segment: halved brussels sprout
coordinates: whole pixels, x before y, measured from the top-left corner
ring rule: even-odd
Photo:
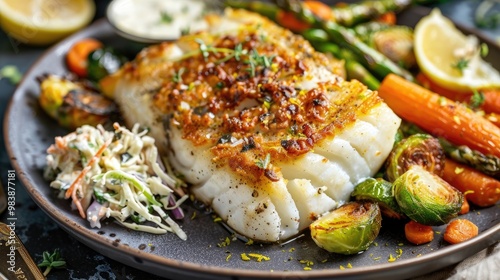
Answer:
[[[374,21],[369,22],[357,25],[354,29],[359,38],[363,40],[367,44],[380,52],[394,62],[407,69],[416,66],[416,60],[414,52],[414,38],[413,29],[407,26],[397,25],[390,25],[385,23]]]
[[[393,184],[395,198],[402,211],[411,219],[419,223],[426,225],[440,225],[445,224],[458,215],[463,201],[463,194],[459,191],[450,185],[440,177],[418,165],[414,165],[397,179]]]
[[[336,209],[321,217],[310,225],[311,235],[315,243],[320,247],[330,252],[349,255],[354,254],[367,249],[378,235],[381,227],[381,212],[377,203],[367,202],[358,202],[354,201],[346,204]]]
[[[411,28],[404,26],[392,26],[390,27],[373,33],[371,37],[371,45],[380,52],[387,56],[392,61],[407,69],[413,68],[416,64],[416,60],[414,52],[413,31]]]
[[[367,200],[378,204],[381,210],[382,214],[388,217],[393,218],[400,219],[404,217],[404,215],[399,206],[394,196],[393,187],[391,183],[387,181],[382,178],[369,178],[356,185],[351,195],[355,200]]]
[[[444,151],[438,140],[429,134],[414,134],[397,143],[391,152],[386,162],[386,174],[387,178],[390,182],[394,182],[399,176],[407,171],[412,165],[419,165],[423,167],[427,170],[441,176],[444,170],[445,156]]]

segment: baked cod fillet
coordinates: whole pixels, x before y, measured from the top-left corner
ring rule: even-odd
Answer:
[[[210,30],[198,34],[185,36],[174,42],[152,46],[139,53],[135,59],[104,81],[119,105],[128,125],[139,123],[149,128],[160,149],[168,158],[172,166],[184,176],[196,198],[211,207],[235,231],[254,240],[275,242],[289,238],[297,234],[322,214],[346,202],[356,183],[378,171],[391,149],[400,120],[378,96],[357,81],[348,82],[343,79],[343,63],[315,51],[306,40],[260,16],[246,11],[228,9],[223,16],[210,16]]]

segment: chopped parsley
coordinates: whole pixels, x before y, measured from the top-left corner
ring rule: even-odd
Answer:
[[[460,58],[456,63],[451,66],[456,69],[462,74],[463,74],[464,69],[468,67],[469,61],[469,60],[464,58]]]
[[[474,89],[473,94],[469,102],[469,106],[474,109],[476,109],[480,107],[484,104],[485,100],[485,97],[483,93],[479,91],[475,90]]]

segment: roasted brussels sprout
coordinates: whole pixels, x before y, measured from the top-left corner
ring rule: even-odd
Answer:
[[[402,211],[411,219],[419,223],[426,225],[440,225],[445,224],[458,215],[463,201],[463,194],[459,191],[450,185],[440,177],[435,174],[428,171],[419,165],[413,165],[393,183],[395,198]]]
[[[97,92],[97,91],[91,84],[84,81],[79,81],[70,77],[62,77],[54,75],[39,77],[41,93],[40,91],[39,102],[46,113],[58,122],[62,126],[67,128],[74,129],[85,124],[94,125],[103,124],[111,120],[118,113],[118,109],[115,103]]]
[[[127,61],[126,57],[119,54],[113,49],[108,47],[97,49],[90,53],[88,57],[88,63],[87,74],[89,79],[94,81],[98,81],[106,76],[115,72]]]
[[[416,60],[414,52],[413,29],[409,27],[400,25],[390,25],[378,22],[369,22],[356,27],[355,30],[359,37],[367,44],[380,52],[397,64],[404,68],[409,69],[416,66]]]
[[[360,202],[354,201],[346,204],[336,209],[321,217],[310,225],[311,235],[315,243],[320,247],[330,252],[342,254],[354,254],[367,249],[378,235],[381,225],[381,212],[377,203],[367,202]]]
[[[407,171],[412,165],[419,165],[423,167],[427,170],[440,176],[443,174],[445,158],[444,150],[437,139],[428,134],[414,134],[396,144],[389,156],[386,162],[386,174],[387,178],[390,182],[394,182],[399,176]]]
[[[382,214],[388,217],[393,218],[400,219],[404,217],[404,215],[399,206],[394,196],[393,187],[391,183],[387,181],[382,178],[369,178],[356,185],[351,195],[354,199],[359,201],[366,200],[373,202],[378,204],[381,210]]]

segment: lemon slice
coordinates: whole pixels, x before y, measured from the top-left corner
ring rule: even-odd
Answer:
[[[5,31],[9,35],[23,43],[34,45],[45,45],[53,43],[67,36],[88,24],[92,19],[95,13],[95,3],[91,0],[25,0],[21,1],[17,0],[0,0],[0,25]]]
[[[422,72],[424,73],[435,82],[443,87],[459,92],[469,92],[475,89],[490,87],[500,87],[500,76],[499,72],[481,58],[479,42],[476,36],[467,36],[457,29],[451,21],[442,15],[439,9],[434,9],[429,15],[421,19],[417,24],[414,31],[414,49],[417,62]]]

